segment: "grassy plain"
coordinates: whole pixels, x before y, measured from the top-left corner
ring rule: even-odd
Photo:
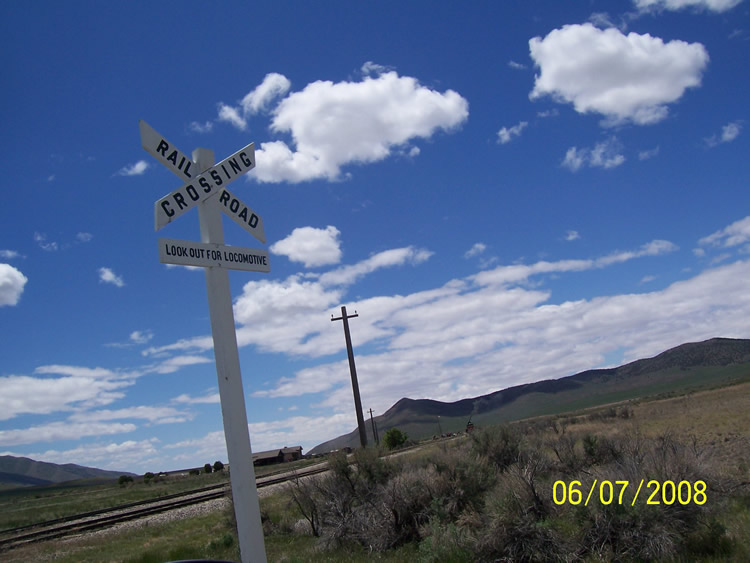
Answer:
[[[586,459],[586,436],[596,436],[599,444],[636,439],[661,440],[665,444],[683,444],[691,458],[700,459],[700,471],[706,471],[709,503],[695,514],[705,522],[689,533],[697,551],[691,559],[707,561],[750,561],[750,382],[674,396],[648,400],[636,400],[559,415],[539,417],[513,426],[542,449],[548,468],[560,464],[552,450],[560,444],[569,443],[571,455],[580,460]],[[479,548],[488,549],[485,534],[496,526],[509,526],[503,489],[497,489],[507,479],[523,478],[523,472],[501,474],[494,489],[464,505],[453,520],[445,516],[450,506],[427,505],[424,511],[434,515],[432,520],[422,520],[412,539],[382,551],[368,549],[367,543],[346,535],[334,540],[322,533],[320,538],[311,536],[309,524],[293,501],[288,487],[261,499],[269,561],[287,562],[372,560],[377,561],[475,561]],[[4,561],[112,561],[141,562],[204,558],[239,560],[230,509],[225,509],[183,520],[145,526],[118,533],[110,533],[39,544],[0,555]],[[625,517],[599,506],[585,514],[580,507],[552,505],[551,484],[554,479],[569,481],[583,473],[558,474],[551,472],[537,481],[538,492],[550,513],[545,519],[524,521],[521,531],[530,534],[528,542],[543,542],[550,538],[569,537],[571,542],[585,543],[584,531],[598,530],[606,518]],[[464,437],[446,441],[429,442],[421,449],[400,456],[399,467],[412,467],[415,474],[435,475],[435,467],[452,458],[458,466],[444,471],[457,476],[473,466],[459,464],[473,455],[469,439]],[[89,496],[114,505],[129,502],[134,489],[150,487],[140,484],[129,491],[119,487],[83,489],[54,497],[39,496],[23,499],[24,510],[42,513],[59,500],[61,505],[83,506],[81,498]],[[629,518],[642,518],[646,529],[664,529],[662,538],[666,543],[683,541],[670,527],[669,510],[645,514],[646,506],[624,514]],[[614,465],[603,462],[583,470],[606,479],[615,480]],[[0,497],[0,515],[20,503],[21,495],[12,500],[4,492]],[[604,548],[599,552],[581,552],[581,559],[593,561],[610,553]],[[726,551],[711,551],[705,544],[726,542]],[[634,474],[633,478],[658,478],[657,474]],[[590,528],[579,526],[582,518]],[[613,407],[618,416],[610,416]]]

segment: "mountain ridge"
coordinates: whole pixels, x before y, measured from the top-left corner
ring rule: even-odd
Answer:
[[[461,431],[469,418],[489,424],[548,414],[555,414],[560,409],[533,403],[555,396],[561,404],[582,408],[590,397],[599,397],[601,404],[610,398],[625,400],[656,393],[721,382],[737,377],[750,377],[750,340],[716,337],[705,341],[685,343],[669,349],[651,358],[639,359],[617,367],[592,369],[557,379],[549,379],[513,386],[481,396],[462,399],[449,403],[428,399],[402,398],[375,420],[380,436],[391,427],[408,428],[407,432],[412,438],[419,439],[436,433]],[[322,453],[343,447],[359,447],[358,433],[356,428],[351,432],[317,445],[308,453]],[[367,424],[368,440],[373,440],[371,424]]]
[[[49,485],[84,479],[112,479],[117,478],[121,475],[135,475],[131,473],[105,470],[73,464],[57,464],[34,460],[29,458],[6,455],[0,455],[0,487],[4,489],[28,486]]]

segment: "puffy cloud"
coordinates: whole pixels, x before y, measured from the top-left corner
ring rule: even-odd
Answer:
[[[149,163],[144,160],[141,160],[131,165],[127,165],[120,169],[115,175],[124,176],[135,176],[144,174],[146,170],[150,167]]]
[[[565,239],[567,241],[572,241],[580,239],[580,235],[577,231],[573,230],[570,230],[566,232]]]
[[[339,238],[340,232],[336,227],[328,225],[324,230],[312,227],[305,227],[295,228],[290,235],[270,246],[270,251],[275,254],[287,256],[291,261],[303,263],[307,268],[340,263],[341,257],[341,242]]]
[[[18,303],[23,292],[28,279],[20,270],[8,264],[0,263],[0,307],[5,306],[13,306]]]
[[[687,8],[705,9],[716,12],[725,12],[737,6],[743,0],[634,0],[635,5],[640,11],[663,10],[677,11]]]
[[[365,163],[379,161],[389,156],[394,148],[403,146],[413,138],[429,138],[438,130],[450,131],[460,125],[468,118],[468,102],[452,89],[442,93],[420,85],[416,78],[399,76],[391,70],[376,77],[365,76],[361,82],[345,82],[317,81],[307,85],[302,91],[292,93],[280,102],[274,111],[271,127],[274,132],[291,134],[295,147],[294,151],[283,141],[261,143],[261,148],[256,151],[257,166],[254,177],[263,182],[298,182],[322,178],[332,180],[340,179],[342,166],[354,162]]]
[[[614,28],[602,30],[587,22],[586,24],[567,25],[552,31],[545,38],[534,37],[529,42],[531,56],[541,71],[537,76],[530,98],[535,99],[548,95],[560,102],[572,103],[578,113],[598,113],[606,116],[603,124],[610,125],[631,122],[641,125],[655,123],[665,118],[668,113],[667,104],[676,102],[688,88],[699,86],[702,73],[708,62],[708,54],[703,45],[676,40],[665,43],[661,38],[631,33],[626,35]]]
[[[99,275],[99,279],[101,283],[108,283],[120,288],[124,286],[125,284],[122,277],[116,275],[110,268],[102,267],[98,271]]]
[[[523,130],[529,123],[525,121],[522,121],[515,125],[509,128],[503,127],[498,131],[498,143],[503,144],[509,143],[513,137],[520,136]]]
[[[566,153],[561,165],[574,172],[586,165],[593,167],[599,167],[607,169],[614,168],[624,163],[625,157],[620,152],[621,148],[619,143],[616,138],[611,138],[607,140],[597,144],[592,148],[583,148],[571,147]]]

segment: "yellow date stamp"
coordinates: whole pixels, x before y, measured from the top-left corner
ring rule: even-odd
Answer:
[[[692,482],[685,480],[677,482],[670,480],[662,481],[641,479],[631,500],[625,494],[629,487],[635,488],[636,483],[625,480],[612,481],[595,479],[587,492],[580,481],[574,480],[567,483],[561,480],[555,481],[553,485],[553,501],[558,505],[571,504],[588,506],[589,502],[598,502],[603,505],[618,504],[630,504],[634,506],[645,486],[642,499],[649,505],[687,505],[691,503],[702,505],[707,502],[706,483],[702,479]]]

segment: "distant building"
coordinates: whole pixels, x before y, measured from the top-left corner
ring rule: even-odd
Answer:
[[[285,462],[296,461],[302,459],[302,446],[296,446],[294,447],[286,447],[281,449],[282,454]]]
[[[295,447],[286,447],[278,449],[265,451],[261,452],[253,453],[253,464],[256,466],[262,466],[294,461],[302,459],[302,446],[297,446]]]

